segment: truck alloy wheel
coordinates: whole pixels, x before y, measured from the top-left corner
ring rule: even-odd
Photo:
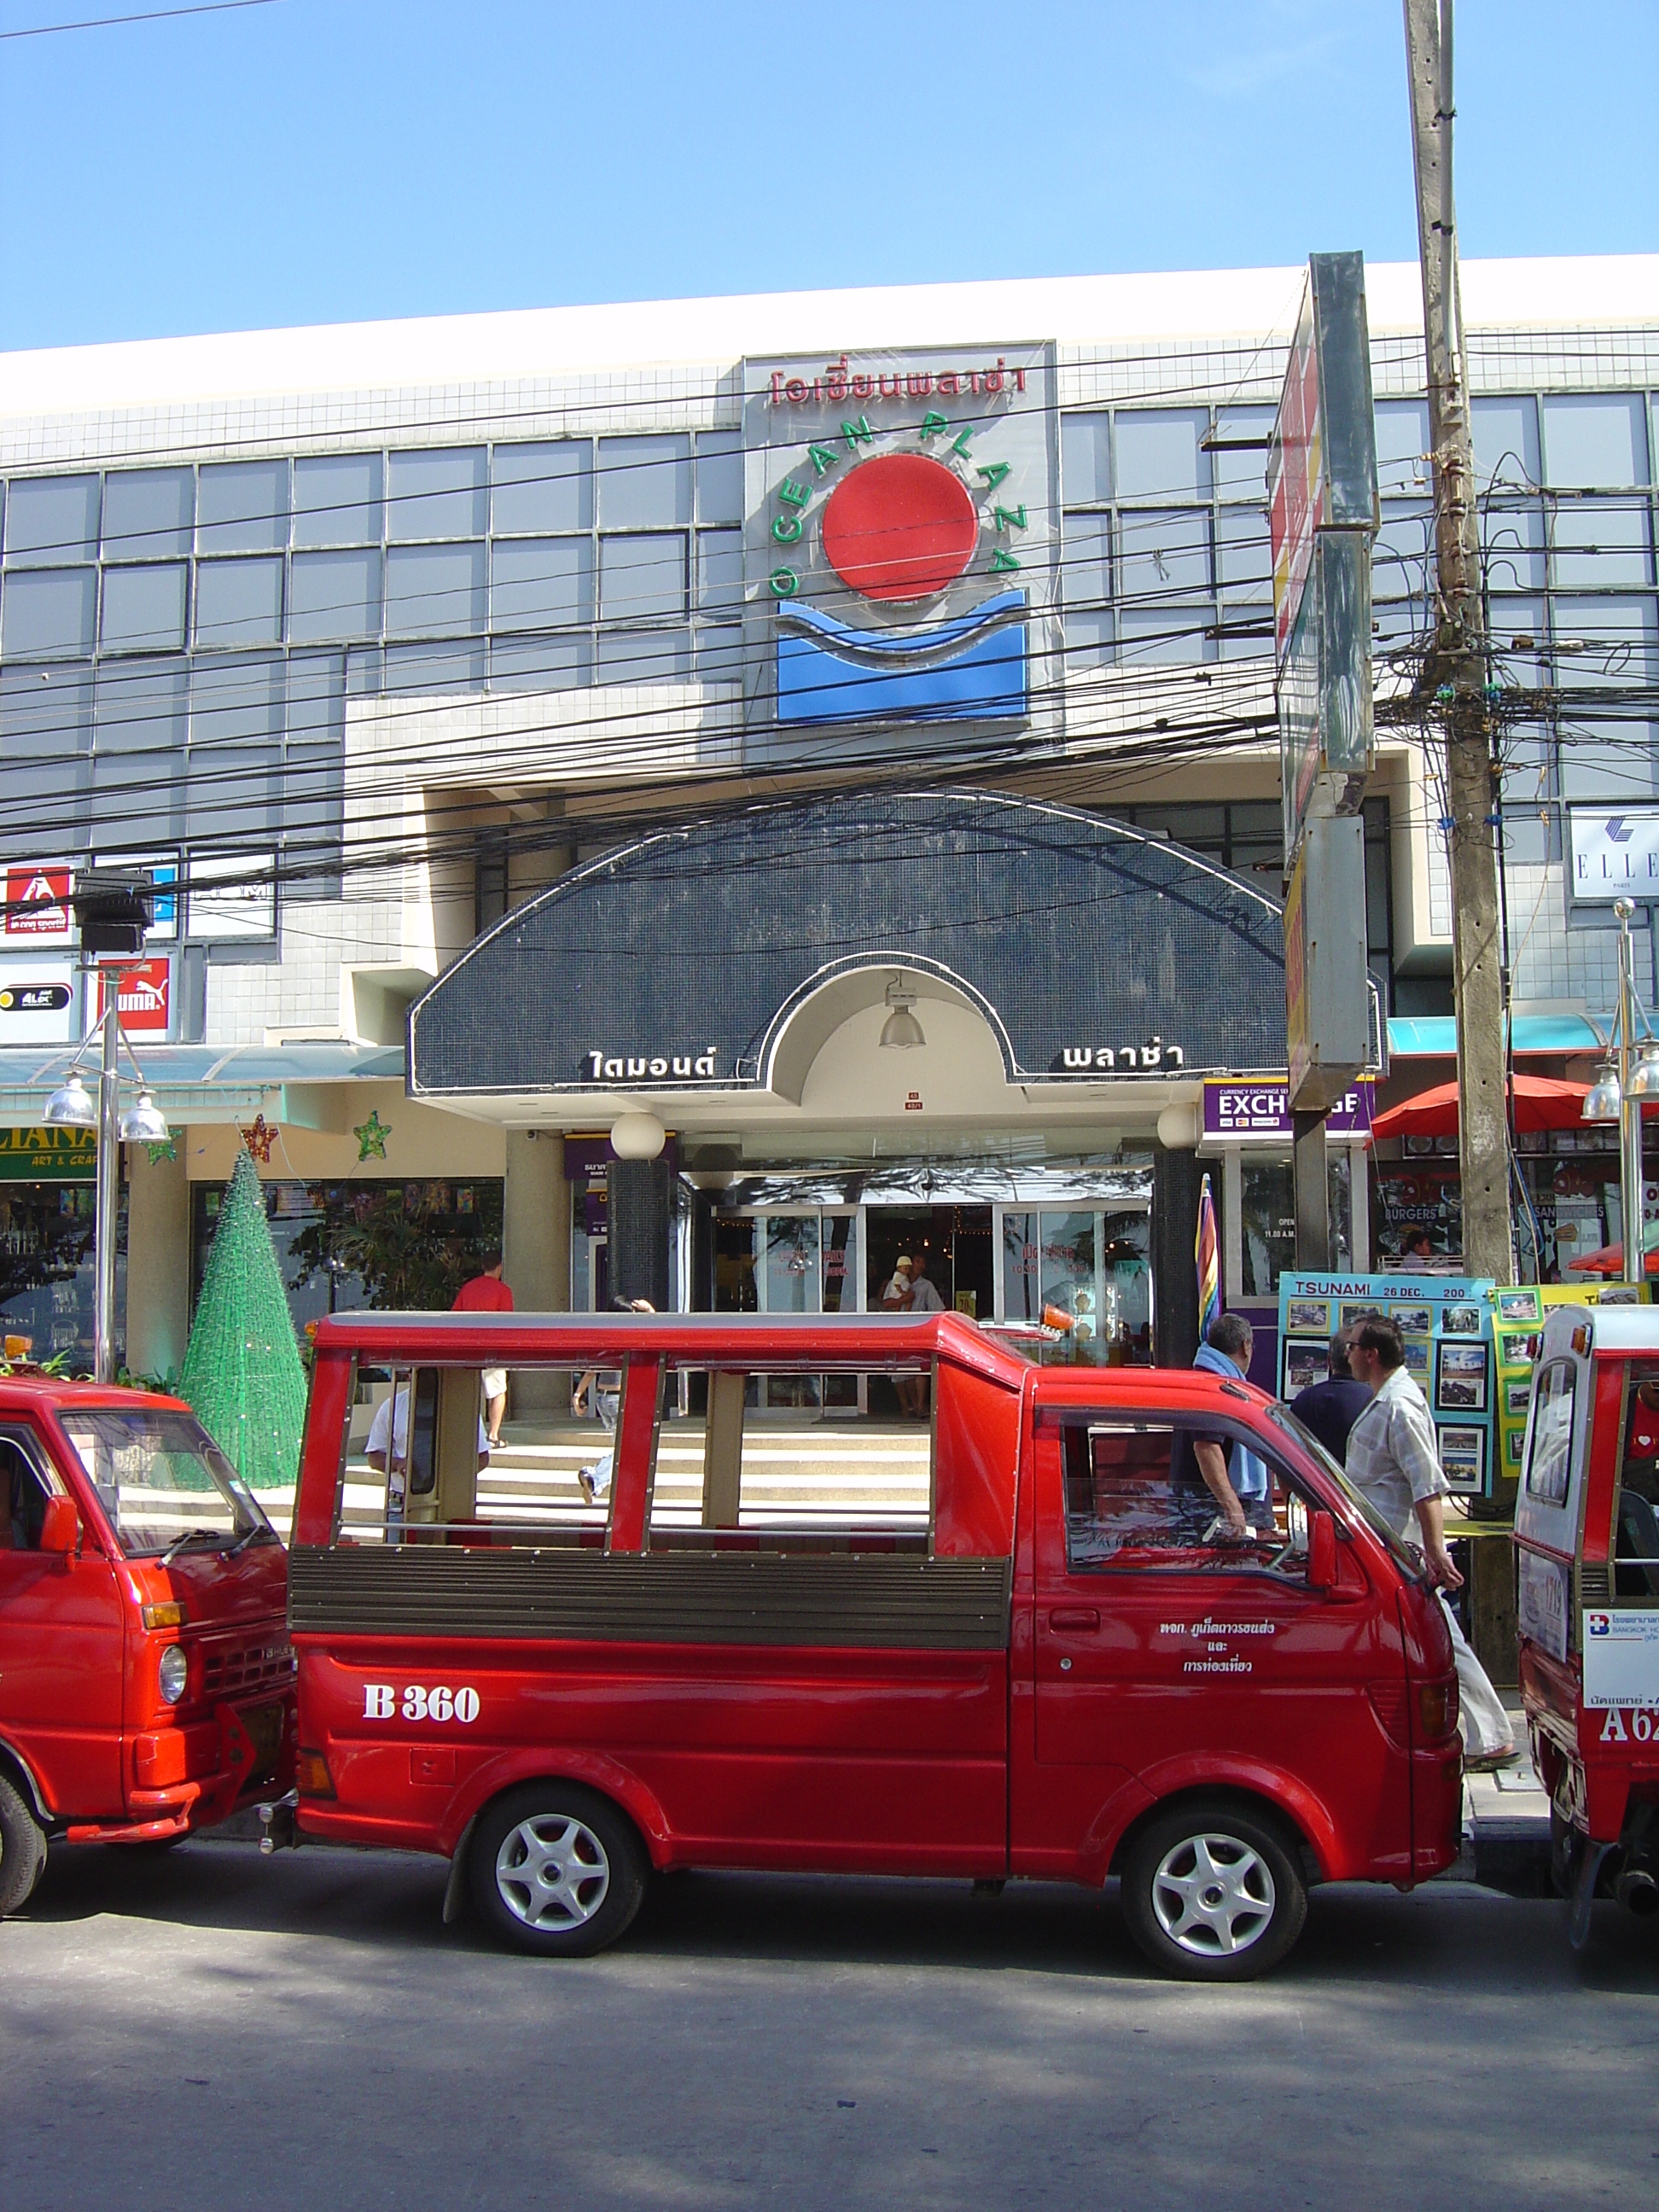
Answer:
[[[1292,1847],[1270,1820],[1233,1802],[1194,1802],[1153,1820],[1135,1840],[1124,1863],[1121,1898],[1129,1929],[1144,1954],[1163,1970],[1192,1979],[1236,1980],[1253,1978],[1271,1969],[1285,1956],[1300,1932],[1306,1913],[1306,1887]]]
[[[649,1862],[631,1825],[608,1800],[579,1785],[549,1783],[514,1790],[485,1812],[474,1832],[469,1856],[474,1900],[495,1932],[517,1948],[550,1955],[589,1955],[612,1943],[632,1921],[642,1899]]]
[[[0,1919],[21,1909],[34,1889],[46,1863],[46,1842],[27,1802],[9,1780],[0,1774]]]

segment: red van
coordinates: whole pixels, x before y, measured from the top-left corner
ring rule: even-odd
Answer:
[[[285,1552],[248,1490],[183,1402],[141,1392],[15,1376],[0,1378],[0,1917],[18,1908],[36,1886],[52,1840],[166,1844],[287,1786],[293,1774],[294,1662],[285,1623]]]
[[[499,1936],[535,1953],[590,1954],[623,1933],[653,1870],[690,1866],[1120,1882],[1127,1923],[1155,1963],[1194,1978],[1242,1978],[1269,1969],[1297,1937],[1310,1881],[1375,1879],[1407,1889],[1448,1865],[1460,1849],[1461,1756],[1450,1638],[1419,1569],[1304,1431],[1259,1391],[1197,1371],[1036,1368],[957,1315],[916,1317],[354,1316],[321,1322],[290,1558],[290,1624],[300,1666],[296,1826],[301,1836],[444,1854],[452,1863],[447,1917],[471,1896]],[[615,1433],[509,1424],[509,1449],[479,1466],[480,1370],[609,1372],[620,1389]],[[1260,1454],[1273,1477],[1272,1526],[1237,1543],[1195,1492],[1192,1443],[1206,1437]],[[351,1412],[368,1370],[392,1376],[377,1462],[348,1456]],[[586,1462],[603,1494],[590,1508],[574,1479]],[[285,1809],[273,1808],[271,1843],[295,1840]]]
[[[1659,1912],[1659,1310],[1573,1307],[1550,1312],[1534,1377],[1515,1526],[1520,1671],[1534,1767],[1550,1796],[1557,1885],[1573,1897],[1571,1932],[1576,1948],[1586,1940],[1595,1897],[1609,1893],[1638,1915]]]

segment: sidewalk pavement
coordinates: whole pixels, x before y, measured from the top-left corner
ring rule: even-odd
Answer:
[[[1474,1883],[1525,1898],[1553,1895],[1550,1875],[1550,1802],[1530,1763],[1524,1713],[1516,1692],[1500,1692],[1510,1717],[1516,1745],[1515,1757],[1494,1771],[1468,1774],[1464,1782],[1463,1855],[1439,1880]]]

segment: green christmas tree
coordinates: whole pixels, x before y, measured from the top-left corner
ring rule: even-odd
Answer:
[[[296,1482],[307,1401],[306,1380],[279,1267],[267,1223],[262,1188],[252,1158],[242,1151],[222,1206],[182,1371],[179,1392],[252,1488],[288,1487]]]

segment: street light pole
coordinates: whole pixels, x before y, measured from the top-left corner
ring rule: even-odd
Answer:
[[[120,971],[100,970],[105,998],[100,1087],[94,1224],[94,1382],[106,1386],[114,1380],[115,1248],[118,1195],[119,1131],[118,1066]]]

